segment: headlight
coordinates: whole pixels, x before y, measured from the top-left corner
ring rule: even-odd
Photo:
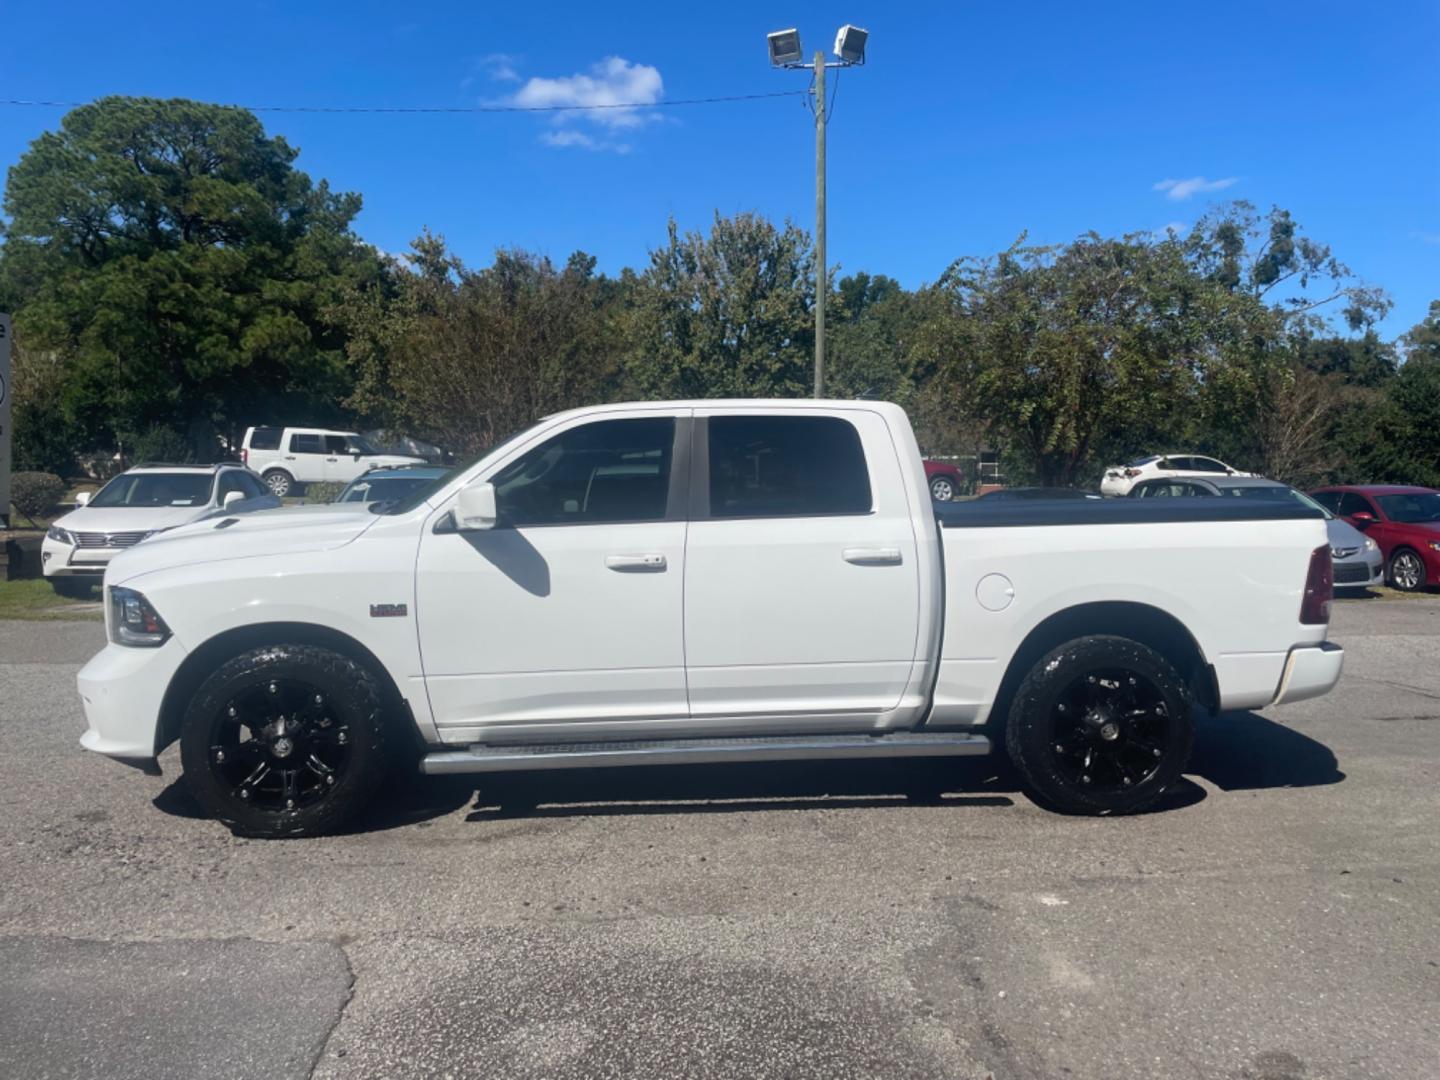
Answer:
[[[116,644],[135,647],[159,647],[170,637],[169,628],[143,595],[135,590],[119,587],[112,587],[108,590],[107,619],[111,640]]]
[[[69,531],[56,525],[51,524],[47,529],[46,535],[48,539],[71,546],[74,546],[76,542],[74,537]]]
[[[1368,552],[1376,550],[1378,548],[1378,544],[1372,538],[1366,537],[1365,542],[1364,550]]]

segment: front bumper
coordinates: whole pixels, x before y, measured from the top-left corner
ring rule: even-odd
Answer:
[[[81,548],[60,542],[47,536],[41,544],[42,572],[45,577],[77,577],[98,578],[102,576],[110,560],[124,548]]]
[[[1344,652],[1341,647],[1328,641],[1318,645],[1295,647],[1288,655],[1273,704],[1287,704],[1320,696],[1329,692],[1337,683],[1343,670]]]
[[[173,637],[157,648],[137,648],[109,644],[87,663],[76,678],[88,726],[79,743],[88,750],[144,767],[155,760],[160,711],[166,689],[187,655],[185,650]]]
[[[1375,551],[1363,557],[1355,556],[1346,559],[1333,561],[1334,585],[1336,589],[1374,587],[1383,584],[1384,568],[1384,561],[1379,552]]]

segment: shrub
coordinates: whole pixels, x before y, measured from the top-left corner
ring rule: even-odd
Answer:
[[[172,429],[158,424],[153,424],[131,438],[126,448],[126,455],[132,463],[159,462],[178,464],[187,463],[195,460],[192,450],[185,438]]]
[[[51,473],[39,472],[15,472],[11,478],[11,504],[22,514],[31,520],[44,515],[54,508],[65,493],[66,487],[61,478]]]
[[[345,485],[334,483],[313,483],[305,486],[305,498],[308,503],[332,503],[337,499]]]

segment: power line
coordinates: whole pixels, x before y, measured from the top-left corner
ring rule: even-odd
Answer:
[[[342,114],[449,114],[582,112],[624,109],[645,109],[727,103],[801,96],[808,91],[779,91],[773,92],[668,100],[652,102],[612,103],[587,105],[553,105],[531,106],[509,105],[443,106],[356,106],[246,105],[226,104],[221,107],[256,112]],[[0,99],[0,106],[21,107],[75,108],[95,103],[50,100]]]

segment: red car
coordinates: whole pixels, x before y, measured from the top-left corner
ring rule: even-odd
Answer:
[[[1386,561],[1387,577],[1392,586],[1403,591],[1417,591],[1440,584],[1440,490],[1413,486],[1352,485],[1324,488],[1311,493],[1316,500],[1376,541]]]
[[[963,489],[962,475],[959,469],[952,464],[926,459],[923,464],[933,499],[939,501],[949,501],[955,498]]]

